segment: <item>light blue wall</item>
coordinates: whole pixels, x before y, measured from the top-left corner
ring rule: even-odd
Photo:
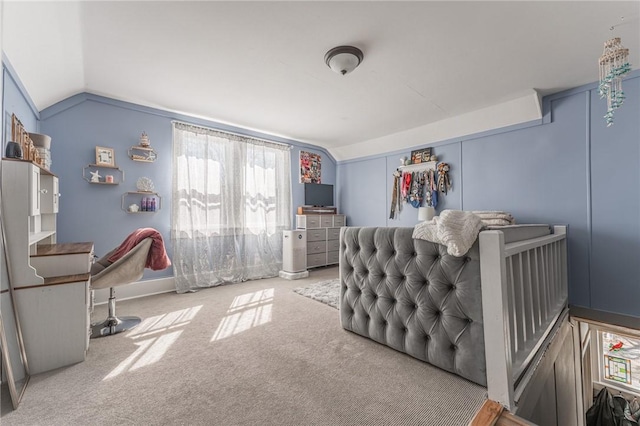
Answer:
[[[418,222],[417,215],[417,209],[408,204],[403,204],[402,209],[395,219],[390,219],[390,210],[393,186],[392,174],[400,164],[400,159],[411,155],[409,150],[386,155],[347,161],[339,163],[337,172],[341,213],[347,214],[347,224],[355,226],[391,226],[396,227],[413,226]],[[438,161],[449,163],[451,167],[450,176],[452,187],[448,194],[439,197],[437,210],[448,209],[460,209],[462,192],[460,187],[461,177],[461,170],[458,166],[460,159],[460,142],[447,142],[433,146],[433,151],[438,157]]]
[[[16,77],[10,64],[6,58],[3,58],[2,68],[3,90],[2,102],[3,122],[4,128],[2,132],[2,155],[4,156],[6,144],[11,138],[11,114],[15,114],[28,132],[39,132],[39,114],[32,101],[20,82]]]
[[[10,115],[15,112],[28,131],[45,133],[51,136],[52,172],[59,177],[61,197],[57,226],[57,242],[93,241],[97,255],[103,254],[122,242],[129,233],[140,227],[154,227],[162,233],[169,255],[173,255],[170,236],[172,120],[176,120],[288,144],[292,145],[291,154],[292,198],[291,227],[295,226],[296,207],[304,204],[304,185],[299,182],[299,156],[302,149],[322,156],[322,183],[332,184],[336,183],[336,162],[328,152],[316,146],[200,119],[84,93],[73,96],[39,112],[5,56],[3,56],[3,89],[2,110],[5,120],[2,149],[10,138]],[[116,164],[124,173],[125,179],[120,185],[91,185],[82,178],[83,167],[95,161],[95,146],[114,148]],[[121,209],[122,195],[128,191],[135,191],[137,178],[145,176],[151,179],[163,202],[162,209],[155,213],[129,215]],[[158,155],[157,161],[153,163],[133,162],[126,153],[130,147],[139,143],[139,136],[143,130],[147,132]],[[146,270],[144,279],[172,276],[172,269],[157,272]],[[125,204],[134,201],[127,199]]]
[[[607,129],[603,117],[607,103],[599,98],[594,84],[547,97],[544,101],[546,117],[539,123],[532,123],[435,144],[434,150],[441,160],[450,163],[452,170],[453,190],[439,207],[469,210],[504,210],[513,213],[519,223],[569,224],[569,272],[571,304],[607,312],[640,317],[640,263],[636,260],[640,249],[640,73],[636,72],[622,83],[627,97],[625,104],[615,114],[615,124]],[[341,207],[353,226],[414,226],[417,222],[416,211],[407,205],[398,220],[388,220],[393,171],[399,163],[399,158],[410,152],[397,152],[389,155],[339,163],[336,171],[341,194],[350,194],[341,198]],[[359,194],[367,182],[367,196]]]
[[[382,158],[377,158],[372,160],[350,163],[346,165],[338,165],[338,203],[340,207],[340,212],[347,215],[346,222],[349,226],[356,224],[360,226],[380,226],[385,223],[385,219],[389,214],[388,206],[386,200],[386,194],[384,188],[392,183],[387,179],[386,159]]]
[[[511,212],[520,223],[542,223],[569,224],[570,299],[572,303],[585,306],[589,303],[588,287],[581,284],[588,281],[588,250],[587,217],[586,140],[585,93],[559,99],[551,104],[555,118],[553,123],[463,142],[463,169],[465,177],[463,186],[465,210],[503,210]]]
[[[591,126],[589,173],[591,189],[590,208],[591,262],[590,266],[591,302],[593,307],[605,311],[627,313],[640,317],[640,263],[638,259],[640,252],[640,77],[623,82],[623,88],[627,97],[624,105],[615,112],[615,124],[608,128],[604,125],[605,103],[595,91],[591,92],[590,112]]]
[[[172,163],[171,159],[172,139],[172,119],[247,135],[291,144],[292,202],[292,228],[294,225],[295,208],[304,202],[303,185],[299,183],[299,160],[300,150],[305,150],[322,155],[322,182],[334,184],[336,171],[335,160],[324,150],[301,143],[265,135],[215,123],[89,94],[81,94],[65,100],[41,112],[42,132],[52,137],[52,171],[60,178],[61,205],[58,217],[58,242],[93,240],[97,254],[103,254],[120,243],[132,231],[141,227],[154,227],[162,233],[170,256],[172,252],[170,229]],[[116,164],[125,173],[125,181],[116,186],[90,184],[82,179],[82,167],[95,161],[95,146],[114,148]],[[125,191],[136,191],[136,181],[142,176],[149,177],[154,183],[155,189],[162,197],[163,205],[159,212],[148,214],[129,214],[121,209],[121,196]],[[158,160],[153,163],[133,162],[126,153],[130,147],[138,144],[141,131],[147,131],[153,148],[158,152]],[[173,275],[171,270],[156,272],[145,270],[145,279]]]
[[[162,233],[168,253],[171,253],[170,225],[171,197],[171,137],[172,127],[169,119],[157,115],[134,111],[98,101],[89,100],[80,95],[71,100],[74,104],[60,112],[51,114],[51,109],[42,110],[42,132],[51,136],[52,172],[58,175],[61,195],[57,226],[59,242],[90,241],[94,242],[96,254],[100,256],[117,246],[134,230],[143,227],[155,228]],[[82,178],[83,167],[95,161],[95,145],[115,149],[115,163],[124,173],[125,179],[119,186],[90,184]],[[162,197],[162,209],[155,213],[129,214],[121,209],[121,196],[127,191],[136,191],[136,180],[142,176],[149,177],[154,183],[155,189]],[[158,160],[153,163],[134,162],[128,157],[127,150],[138,143],[138,139],[142,131],[147,131],[154,149],[158,152]],[[145,269],[145,279],[172,275],[172,269],[155,272]],[[104,170],[99,174],[104,175],[112,172]]]

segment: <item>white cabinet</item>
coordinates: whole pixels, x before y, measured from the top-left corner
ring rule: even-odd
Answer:
[[[51,207],[54,202],[48,199],[53,195],[53,191],[42,192],[42,179],[49,179],[49,184],[53,185],[53,175],[48,171],[28,161],[4,159],[2,163],[2,205],[7,243],[7,250],[12,268],[12,286],[17,287],[44,283],[43,277],[37,275],[35,270],[30,264],[29,255],[36,252],[38,244],[52,244],[56,242],[56,213],[46,207],[42,212],[41,203]]]
[[[296,215],[296,227],[299,229],[306,229],[307,255],[307,267],[310,268],[335,264],[339,263],[339,247],[340,227],[345,226],[346,222],[345,215],[337,214],[325,214],[321,215]]]
[[[89,339],[88,308],[87,304],[89,291],[89,274],[70,278],[70,282],[64,282],[54,279],[47,279],[46,284],[32,287],[20,287],[15,290],[17,310],[20,320],[28,363],[31,374],[37,374],[79,362],[84,361]]]
[[[58,178],[47,170],[28,161],[9,159],[3,159],[2,164],[2,187],[1,202],[7,242],[6,248],[11,268],[11,285],[14,289],[15,300],[22,331],[30,373],[35,374],[75,363],[84,360],[89,340],[89,300],[90,266],[93,253],[93,243],[76,243],[56,244],[56,219],[59,208]]]

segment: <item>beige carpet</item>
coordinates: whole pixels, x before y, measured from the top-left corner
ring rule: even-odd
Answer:
[[[337,277],[337,267],[311,271],[310,278],[292,281],[276,278],[229,285],[181,295],[172,293],[117,303],[119,315],[140,315],[146,319],[137,329],[119,335],[92,340],[86,362],[32,377],[20,407],[12,413],[3,403],[2,426],[17,425],[466,425],[486,396],[486,389],[342,329],[336,309],[294,293],[293,288]],[[106,308],[99,305],[94,313],[94,320],[103,318]]]

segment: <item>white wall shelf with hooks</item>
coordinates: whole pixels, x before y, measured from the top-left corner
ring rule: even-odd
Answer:
[[[405,172],[421,171],[426,170],[436,169],[437,167],[438,162],[436,161],[428,161],[430,162],[416,163],[418,164],[403,165],[398,167],[398,170]]]

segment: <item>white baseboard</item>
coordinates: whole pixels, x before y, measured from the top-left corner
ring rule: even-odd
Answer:
[[[279,273],[279,277],[284,278],[290,280],[294,280],[308,277],[309,275],[309,271],[307,270],[299,272],[290,272],[282,270],[280,270]]]
[[[139,281],[131,284],[115,287],[116,299],[119,300],[124,300],[138,298],[163,293],[175,291],[175,282],[174,277],[167,277],[158,279]],[[107,303],[109,296],[109,288],[102,289],[98,289],[94,291],[94,304],[98,305]]]

